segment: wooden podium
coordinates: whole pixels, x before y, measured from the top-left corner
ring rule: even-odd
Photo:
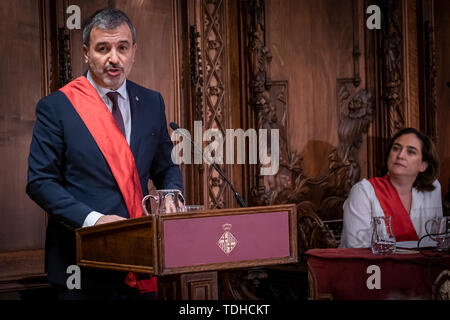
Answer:
[[[292,263],[297,262],[297,217],[295,205],[285,205],[198,211],[169,214],[161,216],[149,216],[79,229],[76,232],[77,262],[80,266],[122,271],[129,271],[160,276],[179,275],[186,280],[186,273],[199,279],[199,272],[215,283],[207,286],[217,291],[217,271],[221,270]],[[181,285],[182,298],[193,298],[189,293],[189,280]],[[210,292],[205,298],[212,299],[217,298],[217,292]]]

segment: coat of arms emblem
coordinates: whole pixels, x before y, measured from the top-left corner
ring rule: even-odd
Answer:
[[[221,225],[224,230],[224,232],[217,242],[218,245],[225,254],[229,255],[231,252],[236,246],[238,242],[237,240],[230,231],[232,226],[232,225],[228,223]]]

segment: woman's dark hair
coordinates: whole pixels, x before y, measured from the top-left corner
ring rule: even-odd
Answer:
[[[387,173],[387,161],[393,145],[395,141],[401,136],[408,134],[415,134],[417,138],[421,141],[422,155],[422,160],[428,163],[427,169],[423,172],[419,173],[413,185],[417,190],[422,191],[432,191],[436,188],[433,185],[433,183],[437,178],[439,174],[439,161],[435,145],[431,139],[428,136],[414,128],[403,128],[398,131],[391,139],[388,146],[386,155],[385,164],[385,169]]]

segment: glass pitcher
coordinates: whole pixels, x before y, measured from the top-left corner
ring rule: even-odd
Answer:
[[[396,247],[396,240],[392,230],[391,216],[387,217],[383,216],[372,217],[372,230],[371,247],[373,255],[382,255],[391,254],[395,253]]]
[[[142,203],[143,210],[145,216],[153,214],[156,215],[163,215],[168,213],[181,212],[185,212],[185,200],[180,190],[174,189],[162,189],[160,190],[156,190],[156,195],[148,195],[143,198]],[[156,205],[152,211],[151,199],[153,199]]]
[[[436,241],[436,246],[438,251],[447,251],[450,247],[450,221],[449,217],[443,216],[445,217],[436,217],[428,220],[425,225],[425,230],[432,240]]]

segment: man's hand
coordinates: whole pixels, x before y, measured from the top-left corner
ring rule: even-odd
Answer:
[[[176,209],[175,204],[173,198],[173,196],[167,196],[165,199],[165,212],[168,213],[172,213],[176,212]]]
[[[101,224],[113,222],[122,220],[126,220],[126,218],[116,215],[105,215],[101,217],[100,217],[95,224],[95,225],[99,225]]]
[[[165,198],[165,204],[164,202],[165,208],[165,212],[168,213],[173,213],[177,212],[177,207],[176,206],[173,199],[173,196],[169,196]],[[187,211],[186,210],[186,209],[183,202],[179,201],[178,203],[179,207],[179,209],[178,211],[183,212]]]

